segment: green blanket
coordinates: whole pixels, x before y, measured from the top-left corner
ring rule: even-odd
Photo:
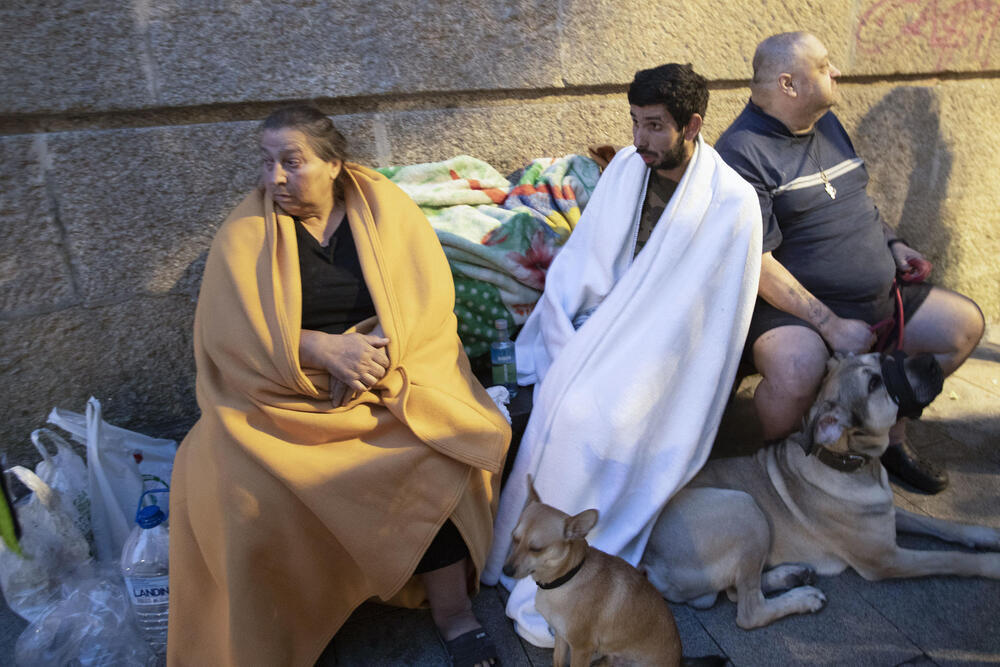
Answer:
[[[545,274],[554,256],[572,231],[601,174],[596,162],[576,154],[558,158],[538,158],[507,180],[487,163],[465,155],[441,162],[377,169],[407,192],[423,210],[436,232],[451,266],[456,292],[455,310],[459,324],[459,334],[470,358],[487,353],[497,319],[507,319],[510,331],[524,322],[544,288]]]

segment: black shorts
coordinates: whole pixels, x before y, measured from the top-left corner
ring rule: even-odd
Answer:
[[[786,312],[780,310],[758,297],[755,307],[743,355],[744,362],[753,365],[752,347],[756,340],[767,331],[783,326],[802,326],[818,332],[810,323]],[[873,325],[896,315],[896,304],[894,295],[890,294],[885,298],[872,302],[824,302],[839,318],[858,319]],[[910,319],[923,303],[933,287],[927,283],[900,283],[900,292],[903,304],[904,322]],[[890,335],[895,338],[897,323]]]

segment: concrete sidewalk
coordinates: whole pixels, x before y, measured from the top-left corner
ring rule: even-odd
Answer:
[[[817,664],[858,665],[969,665],[1000,664],[1000,581],[943,577],[867,583],[851,571],[837,577],[821,578],[816,585],[828,596],[828,607],[814,615],[789,617],[760,630],[742,631],[734,625],[735,605],[722,598],[710,611],[695,611],[685,606],[673,606],[686,655],[724,654],[737,666]],[[898,505],[912,511],[1000,528],[1000,332],[994,330],[956,374],[946,380],[944,392],[909,431],[916,447],[947,466],[952,481],[949,488],[937,496],[927,496],[895,486]],[[318,665],[447,665],[447,656],[437,638],[428,612],[366,604],[356,611],[328,647]],[[476,612],[497,643],[503,665],[551,665],[551,650],[538,649],[518,639],[504,613],[505,591],[487,587],[475,599]],[[754,379],[748,377],[732,403],[720,431],[720,449],[757,440],[750,401]],[[11,664],[15,640],[26,624],[4,607],[0,612],[0,664]],[[928,539],[902,536],[901,544],[926,548],[952,548]]]

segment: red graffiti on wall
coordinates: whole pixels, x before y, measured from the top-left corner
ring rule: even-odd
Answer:
[[[923,42],[926,46],[929,59],[937,70],[945,70],[960,58],[970,59],[984,69],[1000,63],[997,27],[1000,22],[1000,0],[878,0],[860,15],[856,36],[856,53],[872,56],[884,55],[913,42]]]

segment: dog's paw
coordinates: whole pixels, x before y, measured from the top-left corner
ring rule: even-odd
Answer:
[[[699,610],[706,610],[714,606],[717,600],[718,594],[716,593],[711,593],[687,601],[687,604],[692,607]]]
[[[816,582],[816,572],[812,567],[803,563],[785,563],[762,573],[762,590],[766,594],[789,590],[796,587],[810,585]]]
[[[800,606],[799,613],[813,613],[819,611],[825,607],[827,600],[823,592],[817,588],[810,586],[801,586],[790,590],[783,597],[790,597],[798,602]]]

